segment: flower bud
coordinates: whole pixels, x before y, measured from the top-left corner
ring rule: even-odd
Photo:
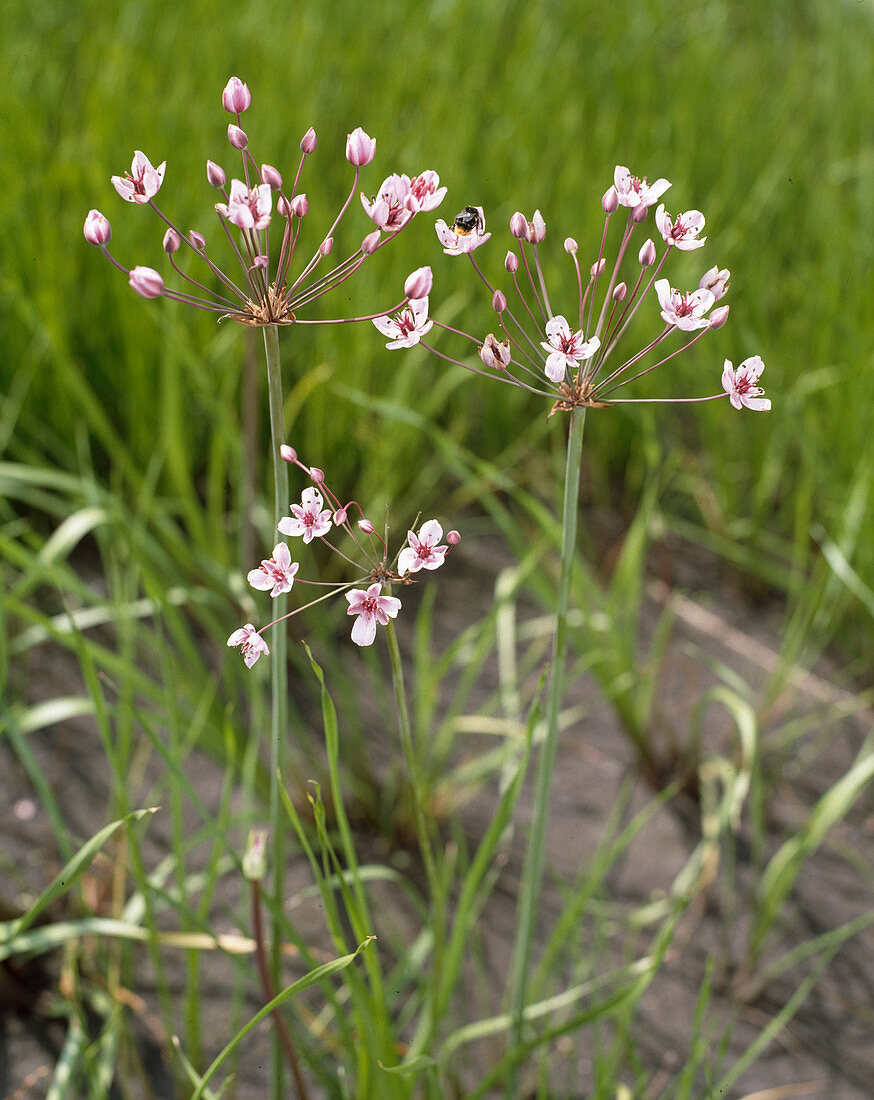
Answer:
[[[264,255],[256,255],[253,261],[252,267],[261,270],[267,270],[269,263],[268,257]]]
[[[645,268],[651,266],[655,261],[657,256],[655,246],[652,240],[648,239],[641,247],[638,254],[638,258],[641,266]]]
[[[307,215],[309,208],[308,198],[304,192],[295,196],[290,203],[290,209],[291,213],[299,218],[303,218]]]
[[[590,267],[590,273],[593,278],[597,278],[602,276],[606,269],[606,261],[603,257]]]
[[[251,102],[251,95],[247,85],[234,75],[229,80],[222,93],[222,104],[229,113],[240,114],[248,108]]]
[[[165,233],[162,244],[163,249],[169,255],[174,254],[181,247],[181,239],[177,231],[171,227]]]
[[[361,249],[364,255],[371,255],[377,250],[381,236],[381,232],[377,229],[368,234],[363,240],[361,245]]]
[[[578,250],[578,244],[575,239],[571,237],[566,237],[564,243],[564,249],[569,254],[575,254]]]
[[[625,282],[620,282],[615,287],[612,293],[612,297],[615,302],[621,302],[625,299],[627,292],[627,286]]]
[[[499,314],[507,309],[507,302],[505,296],[501,290],[497,289],[494,293],[492,299],[492,308]]]
[[[618,208],[619,202],[618,193],[615,187],[611,185],[604,194],[601,201],[602,207],[605,213],[609,215],[615,212]]]
[[[100,247],[108,243],[111,238],[111,227],[108,219],[97,210],[92,208],[87,215],[83,229],[85,239],[94,246]]]
[[[266,852],[266,847],[269,834],[268,830],[263,828],[253,828],[249,832],[245,851],[242,860],[242,870],[245,878],[254,882],[260,881],[265,877],[267,869]]]
[[[351,133],[347,135],[346,150],[346,159],[357,168],[372,162],[375,154],[376,140],[369,137],[362,128],[358,127]]]
[[[313,127],[310,127],[304,136],[300,143],[301,151],[305,154],[310,154],[314,152],[317,146],[317,137],[316,132]]]
[[[317,484],[323,484],[325,480],[324,472],[320,468],[312,467],[309,470],[310,478]]]
[[[525,236],[528,242],[534,244],[542,242],[545,237],[546,229],[545,221],[540,211],[536,209],[532,221],[528,223]]]
[[[513,274],[518,270],[519,262],[517,255],[513,251],[508,251],[505,258],[504,266],[508,273]]]
[[[703,275],[699,283],[699,289],[707,289],[713,294],[715,302],[725,296],[729,288],[730,271],[727,269],[720,270],[715,266]]]
[[[144,266],[137,266],[129,272],[129,284],[137,293],[146,298],[155,298],[162,295],[164,288],[164,283],[160,274],[152,268]]]
[[[294,448],[287,444],[282,444],[280,447],[280,455],[283,460],[289,463],[295,463],[297,459],[297,453]]]
[[[210,185],[217,189],[224,188],[226,181],[226,176],[224,170],[212,160],[207,160],[207,178]]]
[[[204,236],[199,232],[195,230],[190,230],[188,236],[190,244],[199,252],[205,252],[206,248],[206,241]]]
[[[333,248],[333,237],[327,237],[319,246],[319,252],[322,257],[327,257],[331,252]]]
[[[731,307],[727,304],[713,310],[709,317],[709,328],[714,329],[719,329],[726,323]]]
[[[261,176],[262,182],[269,184],[271,190],[276,191],[280,190],[282,186],[282,177],[278,170],[269,164],[262,164],[261,169]]]
[[[372,535],[376,533],[374,525],[367,518],[363,518],[358,521],[358,526],[364,533]]]
[[[522,238],[526,235],[527,229],[527,221],[522,213],[517,211],[512,216],[510,220],[510,231],[512,235],[518,239]]]
[[[229,142],[235,148],[239,150],[245,150],[248,145],[248,138],[244,131],[239,127],[234,124],[229,124],[227,133]]]
[[[287,219],[291,217],[293,213],[291,206],[288,200],[284,195],[280,195],[276,203],[277,214],[281,217]]]
[[[646,219],[648,211],[648,207],[646,203],[641,203],[632,210],[632,220],[636,225]]]
[[[339,526],[345,524],[347,520],[347,511],[345,507],[341,507],[334,512],[333,519],[334,524]]]
[[[461,540],[460,533],[456,530],[451,530],[446,536],[448,544],[453,547],[459,544]]]
[[[432,269],[428,266],[423,266],[411,273],[404,285],[404,294],[409,299],[421,299],[426,297],[430,294],[433,284]]]

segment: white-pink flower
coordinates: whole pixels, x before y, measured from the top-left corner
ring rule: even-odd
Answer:
[[[305,544],[310,542],[315,537],[325,536],[331,528],[331,511],[323,508],[323,497],[317,489],[309,487],[303,491],[300,505],[293,504],[289,507],[294,517],[284,517],[278,524],[279,533],[291,536],[302,536]]]
[[[271,221],[272,192],[269,184],[263,183],[250,190],[242,181],[235,179],[231,181],[229,202],[216,204],[215,209],[230,222],[242,229],[265,229]]]
[[[381,229],[387,232],[398,232],[410,219],[415,211],[406,205],[409,194],[411,181],[408,176],[395,174],[384,180],[376,197],[369,201],[362,192],[361,199],[364,210],[374,223]]]
[[[441,204],[447,192],[447,187],[439,187],[439,175],[434,170],[427,170],[410,181],[409,192],[405,200],[407,207],[415,212],[429,212]]]
[[[240,647],[243,658],[247,668],[251,668],[262,654],[270,654],[267,644],[251,623],[247,623],[245,626],[233,632],[226,642],[229,647]]]
[[[418,572],[421,568],[433,570],[441,566],[449,549],[447,545],[438,545],[443,535],[442,527],[436,519],[426,521],[421,527],[417,536],[412,530],[408,532],[408,546],[401,550],[398,560],[398,572],[402,574]]]
[[[567,369],[573,369],[578,362],[587,360],[593,356],[600,346],[600,341],[596,336],[584,342],[582,330],[572,333],[569,324],[564,316],[556,315],[546,323],[546,334],[549,341],[541,342],[543,349],[549,352],[545,366],[545,374],[553,383],[559,383],[564,380]]]
[[[633,209],[641,205],[649,207],[671,186],[670,182],[663,178],[656,180],[652,185],[648,185],[645,177],[639,178],[631,175],[627,167],[616,166],[614,173],[614,184],[620,205]]]
[[[676,219],[672,221],[671,217],[666,210],[664,204],[660,204],[656,211],[655,218],[656,225],[666,243],[670,246],[674,246],[681,250],[692,250],[701,247],[706,242],[706,237],[699,238],[699,234],[704,227],[705,221],[704,215],[700,211],[690,210],[678,215]]]
[[[661,308],[661,315],[667,324],[685,331],[691,331],[707,327],[710,321],[703,315],[714,305],[715,298],[711,291],[701,288],[684,295],[670,286],[668,279],[662,279],[655,282],[654,286]]]
[[[384,316],[372,319],[374,326],[385,336],[390,338],[386,345],[386,349],[408,348],[414,346],[433,327],[433,321],[428,318],[428,297],[420,299],[411,299],[407,306],[392,318]]]
[[[455,219],[451,227],[442,218],[435,223],[436,232],[446,254],[451,255],[459,255],[471,252],[487,241],[492,233],[485,233],[485,222],[483,207],[466,207]]]
[[[249,571],[247,578],[250,585],[254,588],[264,591],[270,590],[271,597],[275,598],[291,590],[295,575],[299,568],[299,563],[292,562],[288,546],[284,542],[275,546],[271,559],[262,560],[260,568]]]
[[[346,593],[346,598],[350,605],[346,614],[357,617],[352,629],[351,638],[359,646],[370,646],[375,639],[377,623],[384,626],[388,624],[389,619],[396,617],[401,607],[401,601],[396,597],[380,595],[381,587],[380,582],[374,582],[366,590],[353,590]]]
[[[145,154],[138,150],[134,153],[130,174],[126,173],[124,177],[112,176],[111,181],[117,192],[125,201],[141,204],[149,202],[157,193],[163,181],[166,167],[166,160],[155,169]]]
[[[771,411],[771,401],[763,396],[764,391],[757,383],[764,369],[764,364],[759,354],[745,359],[735,371],[730,360],[725,359],[722,380],[723,388],[729,396],[732,406],[739,410],[744,406],[755,411]]]

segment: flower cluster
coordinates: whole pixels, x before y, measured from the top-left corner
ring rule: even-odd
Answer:
[[[342,503],[327,485],[323,471],[305,466],[291,447],[283,444],[281,451],[284,460],[302,470],[313,483],[302,491],[300,504],[290,504],[290,515],[279,521],[279,533],[292,538],[300,538],[304,544],[319,539],[348,563],[362,570],[354,581],[340,583],[308,581],[298,577],[299,563],[292,561],[288,545],[282,541],[275,546],[271,556],[249,572],[246,578],[252,587],[275,598],[291,591],[295,583],[328,588],[328,593],[258,629],[250,623],[233,632],[227,642],[228,646],[240,648],[247,667],[251,667],[261,655],[270,652],[262,633],[269,628],[332,595],[343,592],[349,605],[347,614],[355,618],[350,636],[358,646],[370,646],[375,639],[378,625],[386,626],[401,610],[401,600],[391,594],[391,585],[404,586],[415,583],[417,572],[437,569],[460,540],[458,531],[449,531],[443,544],[443,526],[435,519],[426,521],[415,531],[408,531],[407,545],[389,562],[387,539],[379,535],[373,523],[365,517],[357,502]],[[350,538],[364,564],[359,567],[351,555],[329,540],[332,532],[341,532]],[[354,525],[349,516],[357,511],[358,517]],[[363,582],[367,588],[355,587]]]
[[[617,165],[613,183],[601,198],[605,221],[599,250],[585,275],[579,261],[577,241],[569,237],[563,242],[577,275],[572,313],[554,311],[537,248],[546,237],[546,222],[538,210],[529,221],[519,211],[510,219],[510,231],[519,247],[508,251],[503,265],[512,282],[516,304],[512,309],[504,292],[490,284],[472,253],[489,239],[482,207],[466,207],[449,226],[443,219],[436,223],[437,236],[448,255],[465,255],[491,294],[499,329],[482,338],[453,329],[428,316],[428,298],[412,299],[397,315],[373,320],[392,349],[420,344],[428,350],[468,369],[553,399],[552,412],[638,401],[708,401],[729,396],[732,406],[767,411],[771,406],[757,383],[764,367],[759,355],[748,358],[735,370],[729,359],[724,362],[721,392],[707,396],[680,398],[627,398],[618,395],[621,388],[686,351],[706,332],[725,325],[730,306],[716,304],[727,294],[730,272],[714,267],[703,274],[696,289],[677,291],[661,273],[673,250],[692,251],[705,245],[703,213],[690,209],[673,217],[660,202],[654,219],[661,245],[648,237],[638,249],[636,266],[628,257],[632,240],[653,206],[672,185],[663,177],[652,184]],[[642,303],[656,299],[664,328],[653,340],[612,367],[607,366]],[[422,341],[434,325],[465,337],[476,346],[484,371],[436,350]],[[606,252],[611,220],[621,208],[627,213],[612,268],[609,273]],[[666,342],[678,331],[686,341],[669,351]],[[620,278],[624,263],[634,267],[625,280]],[[657,360],[643,366],[649,356]]]
[[[374,226],[354,253],[324,271],[333,250],[335,233],[358,188],[361,169],[374,159],[376,142],[359,127],[347,136],[345,155],[355,172],[350,192],[326,232],[320,234],[316,248],[295,274],[293,267],[303,223],[309,212],[309,202],[300,185],[304,164],[317,147],[316,133],[311,127],[300,142],[301,157],[289,187],[278,170],[269,164],[258,164],[249,149],[248,135],[241,127],[242,115],[252,103],[249,89],[238,77],[231,77],[222,94],[223,107],[235,117],[228,127],[228,141],[242,157],[241,176],[228,182],[224,168],[208,159],[205,176],[222,198],[214,206],[221,230],[242,271],[236,280],[216,263],[207,248],[207,238],[198,229],[181,230],[160,210],[155,199],[164,181],[166,161],[155,168],[145,154],[136,150],[129,174],[111,177],[114,188],[124,201],[152,207],[166,226],[162,244],[171,267],[187,287],[184,291],[167,288],[161,274],[150,266],[125,267],[110,254],[111,224],[99,210],[90,210],[84,225],[84,237],[127,275],[132,288],[145,298],[167,297],[248,325],[324,324],[374,319],[405,306],[408,300],[426,298],[431,286],[430,268],[421,268],[408,278],[404,299],[391,309],[368,315],[327,320],[303,320],[298,314],[313,301],[344,283],[418,213],[435,209],[446,194],[435,172],[428,170],[415,177],[391,175],[383,183],[377,196],[369,200],[362,194],[361,201]],[[209,286],[182,269],[177,259],[181,249],[190,252],[206,265],[212,277]]]

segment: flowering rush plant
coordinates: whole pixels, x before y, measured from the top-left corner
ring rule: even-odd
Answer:
[[[182,231],[163,212],[155,201],[164,181],[166,160],[156,168],[142,151],[135,151],[130,172],[112,177],[113,186],[124,201],[151,207],[166,226],[162,248],[185,289],[170,289],[157,269],[139,264],[129,270],[110,253],[111,226],[106,216],[93,208],[84,223],[84,237],[127,275],[132,288],[144,298],[167,297],[251,326],[334,323],[373,319],[403,307],[409,299],[427,298],[431,282],[430,268],[419,269],[407,280],[404,299],[389,310],[360,317],[305,319],[299,315],[311,302],[348,281],[370,256],[381,249],[419,213],[436,209],[447,192],[432,169],[413,177],[394,173],[385,180],[374,198],[361,194],[362,205],[373,225],[356,251],[325,270],[334,251],[334,234],[358,190],[361,169],[375,158],[376,141],[359,127],[347,136],[345,155],[355,172],[350,191],[326,232],[321,234],[314,251],[295,274],[293,267],[302,227],[310,209],[307,194],[299,189],[305,161],[317,148],[317,134],[311,126],[300,142],[301,156],[289,187],[274,166],[255,161],[241,117],[251,104],[250,90],[238,77],[231,77],[222,94],[223,107],[235,118],[228,126],[228,142],[241,156],[240,178],[233,178],[228,185],[225,169],[210,159],[206,165],[206,178],[222,199],[214,204],[221,231],[241,269],[236,278],[216,264],[201,230]],[[181,251],[188,251],[205,265],[212,277],[209,286],[183,269],[177,260]]]
[[[290,514],[278,522],[278,531],[285,536],[301,539],[304,545],[318,538],[347,563],[359,569],[359,575],[351,582],[320,582],[298,578],[299,563],[292,561],[288,545],[282,541],[275,546],[271,556],[249,572],[247,578],[251,586],[276,598],[290,592],[295,583],[329,588],[328,592],[259,629],[249,623],[232,633],[227,642],[228,646],[240,648],[247,667],[252,667],[261,655],[270,652],[262,633],[293,615],[342,592],[349,604],[347,614],[354,617],[351,638],[359,646],[369,646],[374,642],[378,625],[386,626],[401,610],[401,600],[391,594],[391,585],[406,586],[415,583],[420,570],[432,571],[440,567],[449,553],[460,541],[459,532],[451,530],[442,544],[443,526],[435,519],[426,520],[417,531],[408,531],[407,544],[389,561],[387,535],[383,538],[355,500],[343,505],[327,484],[322,470],[301,464],[293,447],[282,445],[282,459],[300,468],[314,483],[303,490],[299,504],[290,504]],[[334,543],[332,532],[346,534],[355,548],[347,552]],[[350,555],[357,552],[360,564]]]
[[[770,402],[758,384],[764,365],[758,354],[746,359],[735,369],[729,359],[724,362],[721,391],[704,397],[622,397],[622,388],[691,348],[707,331],[724,326],[730,306],[716,304],[727,294],[730,272],[715,265],[702,275],[696,288],[683,292],[661,274],[672,251],[694,251],[705,245],[703,213],[691,209],[674,217],[659,203],[654,217],[656,232],[638,247],[636,265],[627,282],[619,276],[636,234],[640,235],[649,210],[672,185],[663,177],[651,184],[617,165],[613,182],[602,198],[605,221],[598,252],[586,271],[580,264],[577,241],[568,236],[563,243],[575,270],[575,289],[563,313],[554,309],[537,248],[546,237],[546,222],[538,209],[530,221],[519,211],[510,219],[510,232],[519,246],[508,251],[503,265],[513,285],[512,308],[504,292],[490,284],[472,253],[489,240],[482,207],[466,207],[450,226],[443,220],[436,222],[437,235],[447,255],[466,255],[490,294],[498,328],[483,338],[462,332],[429,317],[427,301],[411,301],[393,317],[373,320],[380,332],[389,337],[389,350],[419,344],[452,363],[553,399],[552,412],[590,407],[603,408],[623,402],[708,401],[728,396],[735,409],[770,410]],[[621,358],[615,352],[644,301],[657,306],[665,328],[644,347]],[[483,370],[438,351],[422,340],[435,326],[464,337],[476,345]],[[622,211],[626,216],[616,255],[608,272],[606,250],[611,220]],[[679,347],[668,344],[677,333],[683,341]],[[614,357],[621,359],[615,366],[607,366]]]

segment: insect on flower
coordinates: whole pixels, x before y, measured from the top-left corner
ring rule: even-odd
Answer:
[[[467,206],[456,215],[452,225],[453,232],[461,236],[467,236],[473,233],[482,234],[484,230],[484,220],[481,208]]]

